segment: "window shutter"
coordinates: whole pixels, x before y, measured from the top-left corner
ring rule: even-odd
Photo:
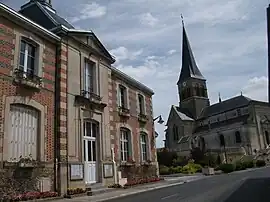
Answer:
[[[132,136],[130,131],[129,130],[128,141],[128,148],[129,146],[128,151],[128,158],[129,158],[133,159],[132,152]]]
[[[126,105],[127,109],[130,109],[129,96],[129,90],[130,89],[126,88],[126,98],[125,96],[126,100]]]
[[[136,94],[136,104],[137,108],[136,106],[136,111],[139,115],[140,110],[139,101],[139,96],[138,98],[139,94],[137,92]]]
[[[118,84],[116,89],[117,97],[117,106],[120,107],[121,106],[120,101],[120,95],[121,97],[120,92],[120,88]]]

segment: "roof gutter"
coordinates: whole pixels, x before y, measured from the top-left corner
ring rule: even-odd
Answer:
[[[21,14],[20,14],[14,10],[5,5],[1,3],[0,4],[0,11],[3,11],[9,15],[10,15],[18,20],[22,21],[22,23],[29,25],[33,27],[47,36],[50,36],[48,37],[52,38],[57,41],[60,41],[60,37],[59,37],[53,33],[49,31],[43,27],[32,21]]]
[[[139,82],[126,74],[119,70],[114,67],[111,67],[112,74],[113,73],[117,75],[123,79],[124,78],[128,83],[132,84],[137,87],[141,90],[144,91],[149,94],[154,95],[154,91],[146,86],[140,82]]]

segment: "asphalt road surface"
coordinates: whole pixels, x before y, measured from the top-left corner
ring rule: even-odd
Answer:
[[[111,200],[108,200],[108,202],[148,202],[146,201],[155,202],[223,202],[270,202],[270,167],[265,167],[267,168],[245,172],[227,174],[207,177],[201,180],[191,182],[184,184],[137,194]]]

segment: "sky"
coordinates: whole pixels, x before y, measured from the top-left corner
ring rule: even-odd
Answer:
[[[155,117],[161,115],[166,123],[171,105],[179,105],[178,94],[176,83],[181,69],[182,25],[180,16],[183,15],[186,29],[197,64],[203,75],[207,80],[207,86],[211,104],[217,103],[219,91],[223,100],[228,99],[241,93],[250,98],[263,101],[267,101],[267,47],[266,18],[266,8],[270,2],[270,0],[165,0],[52,0],[53,6],[59,14],[73,24],[76,28],[88,30],[92,30],[98,37],[110,53],[116,57],[115,67],[136,79],[154,90],[153,103]],[[155,127],[159,135],[157,139],[157,147],[163,147],[165,125],[160,125],[156,123]],[[2,2],[16,10],[28,0],[0,0]]]

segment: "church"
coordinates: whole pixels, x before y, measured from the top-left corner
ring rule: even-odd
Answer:
[[[181,156],[189,156],[192,148],[198,147],[203,151],[213,153],[232,161],[239,157],[246,155],[253,155],[257,152],[267,148],[270,143],[270,139],[269,135],[270,131],[270,109],[268,103],[251,99],[241,94],[241,95],[222,101],[220,98],[218,103],[210,105],[206,80],[196,63],[188,38],[184,24],[183,26],[182,49],[182,66],[178,82],[177,83],[179,98],[179,105],[172,105],[170,111],[166,126],[165,135],[165,147],[171,151],[175,151]]]

